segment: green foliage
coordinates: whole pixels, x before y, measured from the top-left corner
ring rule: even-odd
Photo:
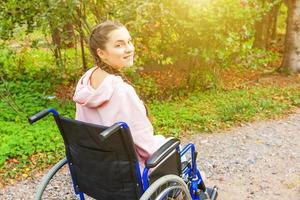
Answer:
[[[280,13],[278,17],[277,26],[277,32],[280,34],[285,34],[286,32],[286,21],[288,13],[288,9],[286,5],[286,4],[283,3],[281,6],[279,11]]]
[[[0,140],[1,144],[0,165],[2,165],[4,160],[10,157],[28,156],[34,153],[48,151],[54,151],[57,147],[61,148],[62,146],[60,138],[54,125],[50,119],[40,123],[40,126],[30,126],[27,121],[28,116],[48,107],[52,107],[56,108],[63,107],[59,111],[68,116],[73,116],[74,112],[69,111],[74,109],[74,105],[66,103],[62,104],[56,100],[51,100],[50,86],[49,82],[48,85],[40,82],[24,82],[19,81],[15,82],[5,82],[0,85],[1,94],[0,109],[1,112],[0,119],[1,124],[0,129],[1,138]]]
[[[39,20],[39,16],[36,14],[40,12],[39,9],[39,2],[41,1],[29,1],[23,0],[19,1],[15,1],[11,0],[13,1],[1,1],[0,4],[0,15],[2,20],[0,22],[0,38],[2,39],[6,39],[10,37],[12,37],[14,31],[19,25],[19,27],[23,26],[27,26],[27,32],[29,32],[33,31],[34,27]]]
[[[273,61],[277,61],[280,56],[277,52],[261,49],[250,48],[246,51],[244,51],[240,52],[240,56],[236,58],[236,62],[238,67],[256,69],[264,69]]]
[[[12,122],[5,122],[1,121],[0,126],[1,136],[0,143],[1,141],[0,165],[2,166],[4,162],[9,158],[21,158],[22,162],[26,161],[28,157],[34,154],[44,152],[44,153],[51,152],[63,152],[63,142],[60,135],[59,136],[58,131],[52,121],[48,120],[43,122],[42,122],[37,126],[31,126],[25,122],[18,122],[20,123]]]
[[[55,64],[55,60],[52,54],[48,49],[42,48],[32,48],[28,46],[22,44],[16,50],[4,43],[3,42],[0,46],[0,77],[2,77],[8,81],[36,81],[43,82],[48,85],[55,84],[75,82],[82,73],[81,60],[78,59],[77,51],[74,49],[67,49],[63,51],[63,59],[65,64],[65,68],[58,68]],[[88,60],[88,63],[91,63],[91,60]]]
[[[137,91],[137,93],[143,97],[143,99],[150,100],[156,99],[160,97],[157,96],[161,95],[159,90],[158,86],[153,79],[154,78],[148,77],[142,78],[138,77],[140,78],[135,79],[133,83],[134,87]]]
[[[46,29],[50,32],[55,28],[59,28],[68,23],[72,19],[71,17],[77,5],[75,1],[58,1],[38,0],[34,0],[30,1],[24,0],[17,1],[13,0],[6,1],[0,1],[0,15],[2,20],[0,22],[0,39],[7,39],[13,37],[14,32],[20,28],[25,27],[26,32],[29,33],[33,32],[36,28],[43,28],[47,33]]]
[[[251,6],[242,7],[239,1],[227,1],[221,0],[205,5],[191,1],[175,0],[177,1],[162,1],[159,3],[148,1],[144,3],[137,9],[135,22],[127,24],[135,36],[137,46],[142,47],[137,49],[141,61],[138,63],[151,64],[167,65],[185,61],[195,66],[217,62],[219,65],[230,64],[232,54],[239,52],[244,48],[242,44],[249,41],[253,35],[252,29],[255,18],[251,20],[257,13]]]
[[[208,132],[237,124],[260,119],[268,118],[283,114],[295,106],[299,106],[300,98],[300,94],[297,88],[280,87],[276,86],[264,88],[260,87],[255,87],[248,89],[234,90],[226,91],[218,89],[205,92],[195,92],[183,98],[170,101],[155,101],[148,103],[152,117],[152,121],[157,133],[179,137],[183,137],[186,133],[193,132]],[[1,177],[13,177],[17,175],[19,171],[30,165],[43,167],[45,165],[54,163],[63,156],[64,152],[63,143],[62,139],[55,125],[53,120],[50,116],[31,126],[28,123],[26,117],[46,108],[52,107],[57,109],[62,115],[73,118],[75,109],[73,102],[63,102],[53,97],[50,84],[47,85],[43,82],[38,82],[14,81],[0,84],[0,92],[8,97],[0,99],[0,167]],[[17,112],[11,108],[9,102],[17,104],[21,107],[21,111]],[[8,170],[11,165],[11,160],[15,160],[14,170]],[[143,84],[148,83],[152,89],[153,81],[146,79]]]
[[[87,0],[79,1],[36,1],[26,2],[22,8],[14,0],[9,0],[0,4],[4,8],[0,14],[4,20],[0,26],[0,30],[13,32],[17,35],[25,30],[33,30],[53,39],[56,32],[60,33],[60,39],[61,43],[73,42],[78,43],[78,35],[83,34],[86,41],[91,27],[105,19],[113,19],[121,21],[127,26],[133,37],[136,49],[136,66],[147,68],[169,66],[186,69],[188,77],[187,87],[180,87],[190,90],[200,88],[214,88],[218,83],[218,77],[216,73],[218,68],[239,66],[256,69],[264,66],[278,57],[273,52],[257,50],[252,48],[255,30],[255,23],[279,1],[264,3],[258,0],[241,1],[237,0],[196,1],[190,0],[163,0],[159,2],[155,0],[144,1],[140,0],[92,1]],[[5,70],[5,74],[10,74],[9,79],[14,78],[17,70],[28,75],[25,77],[38,77],[54,82],[66,82],[75,81],[81,72],[81,56],[77,48],[56,51],[60,44],[49,44],[42,48],[38,45],[42,38],[35,38],[30,41],[30,46],[14,51],[6,63],[13,66]],[[71,37],[64,28],[67,24],[72,24],[76,34]],[[77,68],[78,73],[74,73],[73,67]],[[88,59],[88,67],[93,62]],[[55,52],[60,55],[51,56]],[[35,50],[28,48],[33,46]]]
[[[13,77],[13,73],[17,71],[17,66],[15,62],[16,56],[14,52],[9,48],[3,44],[0,44],[0,75],[2,76],[6,76]]]
[[[190,91],[204,91],[208,89],[212,89],[217,87],[219,81],[216,73],[213,71],[214,69],[212,66],[211,68],[205,67],[194,67],[190,69],[188,73],[189,74],[187,79],[186,86],[190,87],[187,89]]]
[[[153,123],[156,131],[159,133],[170,135],[180,136],[186,132],[192,131],[193,132],[210,132],[221,128],[228,127],[237,124],[255,120],[268,118],[280,115],[288,111],[294,106],[299,105],[299,100],[300,94],[298,90],[293,88],[288,88],[270,87],[264,88],[258,87],[255,87],[248,89],[225,91],[216,90],[202,93],[192,93],[187,99],[163,103],[157,101],[150,105],[151,111],[154,117]]]

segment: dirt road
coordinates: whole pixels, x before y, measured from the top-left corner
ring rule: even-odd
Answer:
[[[286,119],[275,121],[268,121],[252,123],[232,130],[227,132],[223,132],[206,135],[196,135],[189,139],[197,144],[197,148],[199,152],[199,162],[207,176],[207,182],[211,185],[218,185],[220,194],[220,199],[225,200],[242,200],[246,199],[265,200],[300,200],[300,110],[295,114],[290,116]]]

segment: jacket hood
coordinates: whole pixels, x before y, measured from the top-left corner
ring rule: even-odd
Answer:
[[[77,85],[75,93],[73,97],[73,100],[77,103],[82,105],[85,106],[93,108],[94,107],[98,107],[110,100],[115,90],[120,83],[121,85],[123,81],[120,76],[110,75],[106,76],[102,82],[98,87],[97,89],[92,88],[90,84],[90,77],[93,72],[96,68],[92,68],[86,72],[79,81]]]

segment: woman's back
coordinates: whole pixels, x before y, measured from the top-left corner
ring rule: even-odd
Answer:
[[[140,100],[132,86],[123,81],[121,77],[115,75],[109,74],[105,76],[102,81],[96,89],[93,88],[91,84],[91,76],[96,68],[94,67],[87,71],[78,82],[73,100],[76,102],[76,119],[81,121],[98,124],[106,126],[110,126],[117,122],[123,121],[127,123],[131,131],[138,155],[139,159],[142,163],[156,150],[165,142],[165,138],[162,136],[154,136],[153,132],[153,128],[147,116],[145,107],[142,101]]]

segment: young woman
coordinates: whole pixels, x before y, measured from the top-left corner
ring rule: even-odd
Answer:
[[[127,123],[131,131],[141,165],[143,165],[144,161],[158,149],[166,140],[162,135],[153,135],[153,128],[148,118],[146,109],[143,103],[139,98],[134,89],[120,71],[122,68],[132,66],[134,59],[134,48],[131,37],[126,27],[119,23],[109,21],[105,21],[94,28],[91,34],[89,42],[90,51],[95,61],[95,66],[89,70],[82,76],[77,85],[74,97],[76,104],[76,119],[81,121],[98,124],[106,126],[110,126],[117,122],[123,121]]]

